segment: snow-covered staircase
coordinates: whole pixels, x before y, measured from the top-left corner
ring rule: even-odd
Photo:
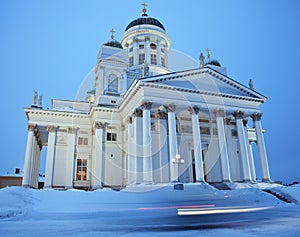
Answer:
[[[292,201],[290,198],[283,194],[278,192],[278,191],[273,190],[269,189],[264,189],[263,191],[268,193],[274,196],[284,202],[289,203],[293,203],[293,199]]]
[[[217,189],[222,190],[231,190],[231,188],[225,183],[210,183],[210,185]]]

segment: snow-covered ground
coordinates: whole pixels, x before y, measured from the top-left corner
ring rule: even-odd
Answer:
[[[171,184],[163,186],[157,185],[151,186],[147,185],[136,187],[129,187],[121,191],[115,191],[107,189],[90,192],[75,190],[60,191],[56,190],[36,190],[17,187],[4,188],[0,190],[0,236],[147,236],[278,236],[300,236],[300,185],[295,185],[288,187],[278,185],[260,184],[232,184],[228,185],[234,190],[218,190],[206,184],[194,184],[184,185],[184,190],[175,190]],[[292,201],[292,203],[283,202],[274,196],[261,190],[266,188],[278,193]]]

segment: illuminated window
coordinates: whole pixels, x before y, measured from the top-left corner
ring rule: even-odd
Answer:
[[[109,133],[108,131],[107,135],[107,139],[105,140],[110,141],[117,141],[117,134],[115,133]]]
[[[77,168],[76,179],[79,180],[87,180],[87,159],[77,159]]]

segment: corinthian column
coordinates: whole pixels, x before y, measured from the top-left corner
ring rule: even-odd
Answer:
[[[266,149],[265,146],[264,139],[262,131],[261,120],[262,114],[260,113],[255,113],[250,117],[252,117],[255,129],[256,135],[258,152],[260,160],[260,164],[262,179],[262,181],[266,182],[270,182],[271,181],[270,177],[269,168],[267,157]]]
[[[103,147],[104,131],[105,123],[99,122],[95,122],[95,155],[93,165],[93,189],[97,189],[102,188],[102,184],[103,182],[102,178],[103,160]]]
[[[222,177],[222,181],[225,182],[231,182],[230,167],[229,165],[228,152],[225,134],[224,121],[225,112],[221,110],[215,110],[214,112],[216,116],[216,120],[217,124],[218,134],[219,150],[221,162]]]
[[[73,188],[74,172],[75,154],[75,150],[76,138],[77,128],[69,128],[68,131],[68,136],[67,141],[68,147],[66,163],[66,178],[65,187],[66,189],[70,189]]]
[[[170,174],[171,182],[176,182],[178,179],[179,174],[177,166],[178,165],[172,162],[171,161],[176,158],[176,156],[178,153],[177,141],[176,124],[175,114],[176,106],[172,104],[171,105],[167,105],[166,107],[168,115],[168,122],[169,142],[169,152],[170,170]]]
[[[48,140],[47,155],[46,160],[45,179],[45,183],[44,187],[47,188],[51,188],[53,185],[53,176],[54,168],[55,150],[55,143],[56,137],[57,127],[53,126],[49,126],[47,129],[48,133]]]
[[[140,109],[136,109],[133,115],[135,117],[134,122],[134,136],[135,150],[134,155],[135,153],[136,163],[136,179],[135,179],[137,184],[142,183],[143,179],[143,144],[142,125],[142,110]]]
[[[189,112],[191,113],[192,117],[193,140],[194,148],[195,165],[196,177],[196,182],[204,182],[204,177],[203,162],[202,151],[201,136],[200,131],[199,118],[198,116],[199,112],[199,108],[195,106],[189,108]]]
[[[240,149],[241,158],[242,162],[243,178],[244,181],[248,182],[251,180],[251,176],[249,164],[248,147],[245,131],[243,124],[243,119],[244,113],[241,111],[237,111],[233,114],[236,120],[236,124],[238,136],[238,140]]]
[[[35,126],[29,124],[28,127],[28,132],[27,141],[25,158],[24,169],[23,177],[22,182],[22,186],[26,187],[30,187],[31,185],[30,180],[31,182],[31,168],[33,161],[33,155],[34,137],[34,130]]]
[[[150,102],[146,102],[141,105],[141,106],[143,110],[143,158],[144,156],[143,163],[143,182],[150,183],[154,182],[153,181],[152,170],[152,154],[151,150],[152,146],[151,131],[151,122],[150,111],[152,103]]]

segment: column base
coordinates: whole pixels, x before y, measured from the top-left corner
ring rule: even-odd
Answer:
[[[232,181],[230,180],[224,180],[220,183],[232,183]]]
[[[272,181],[270,179],[266,178],[268,179],[264,179],[263,177],[262,182],[267,183],[271,183]]]
[[[102,185],[94,185],[92,188],[92,190],[94,190],[103,189]]]
[[[27,188],[33,188],[31,186],[27,184],[23,184],[22,187]]]
[[[249,179],[244,179],[243,182],[251,183],[250,182],[252,181]]]
[[[65,189],[73,189],[73,186],[65,186]]]

